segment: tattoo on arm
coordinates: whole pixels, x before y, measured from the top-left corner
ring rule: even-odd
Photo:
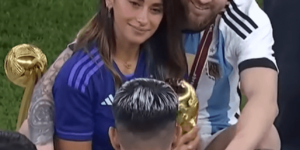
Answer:
[[[52,89],[54,82],[55,78],[61,67],[68,58],[70,58],[73,52],[71,49],[67,48],[68,49],[64,50],[43,76],[38,82],[34,89],[29,110],[28,120],[29,130],[29,137],[32,142],[37,145],[43,145],[53,141],[54,127],[53,121],[54,107],[53,97],[52,93]]]

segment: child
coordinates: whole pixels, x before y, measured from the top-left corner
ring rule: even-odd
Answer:
[[[7,131],[0,131],[0,150],[37,150],[36,147],[28,138],[21,134],[17,132]]]
[[[109,135],[113,146],[115,150],[170,150],[175,148],[181,132],[181,128],[176,123],[176,119],[178,111],[178,96],[174,91],[167,83],[153,79],[136,79],[125,83],[116,93],[113,103],[113,112],[115,120],[115,128],[110,128]]]

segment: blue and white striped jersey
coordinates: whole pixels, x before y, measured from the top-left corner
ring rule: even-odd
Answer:
[[[272,28],[268,17],[260,8],[255,0],[233,0],[225,12],[219,15],[216,20],[213,35],[213,39],[209,49],[209,52],[206,64],[198,83],[196,91],[200,104],[198,122],[201,127],[201,131],[204,134],[213,134],[233,124],[237,123],[237,118],[240,113],[239,107],[240,103],[240,97],[238,88],[239,84],[240,73],[247,68],[256,67],[267,67],[277,70],[275,59],[273,56],[272,46],[274,42],[272,32]],[[189,64],[189,68],[190,68],[196,54],[201,37],[204,33],[185,33],[184,42]]]

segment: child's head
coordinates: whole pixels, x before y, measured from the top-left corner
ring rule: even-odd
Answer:
[[[178,109],[178,97],[172,88],[164,82],[153,79],[135,79],[124,84],[116,93],[113,104],[113,112],[115,120],[115,128],[110,128],[109,134],[113,147],[117,150],[170,150],[176,145],[178,137],[181,133],[181,128],[176,124],[176,120]]]
[[[37,150],[35,145],[27,138],[23,135],[17,132],[5,131],[0,131],[0,150]]]

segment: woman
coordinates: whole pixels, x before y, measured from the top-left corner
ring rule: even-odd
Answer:
[[[56,78],[53,88],[53,93],[55,105],[55,134],[57,137],[57,148],[65,150],[104,150],[112,149],[108,135],[108,131],[109,127],[114,125],[114,121],[111,107],[115,91],[124,82],[135,78],[148,77],[152,76],[158,79],[163,80],[170,77],[181,78],[185,75],[187,68],[185,57],[181,44],[180,22],[183,22],[182,6],[179,0],[106,0],[101,2],[101,9],[88,26],[80,33],[75,46],[76,51],[73,55],[62,67]]]

